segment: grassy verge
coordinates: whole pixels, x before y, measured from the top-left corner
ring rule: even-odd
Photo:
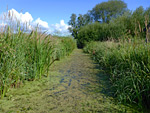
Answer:
[[[8,91],[3,99],[0,99],[0,113],[14,113],[19,112],[17,113],[32,112],[47,112],[48,109],[49,111],[55,106],[50,103],[52,103],[55,101],[50,101],[54,98],[52,97],[50,97],[51,91],[49,90],[55,88],[53,87],[59,84],[61,79],[62,74],[55,70],[59,70],[59,66],[60,66],[64,65],[66,61],[70,60],[70,55],[69,57],[65,57],[59,61],[58,60],[51,64],[49,71],[49,77],[45,76],[42,76],[41,79],[38,79],[33,81],[29,81],[25,80],[23,85],[22,83],[19,88],[9,88],[9,91]]]
[[[10,87],[18,87],[26,81],[32,81],[38,79],[42,79],[40,78],[44,75],[48,76],[49,68],[52,63],[56,60],[58,60],[65,56],[70,54],[73,50],[75,47],[75,42],[72,38],[67,38],[53,37],[49,35],[41,34],[35,31],[30,32],[32,33],[27,33],[23,32],[19,29],[17,30],[19,31],[15,33],[11,32],[10,28],[8,26],[8,29],[0,34],[0,97],[3,98]]]
[[[120,102],[127,103],[129,102],[138,105],[139,109],[143,109],[143,106],[148,108],[149,110],[150,106],[150,56],[150,51],[149,53],[150,44],[146,44],[141,42],[142,41],[134,41],[130,43],[123,42],[117,43],[111,42],[107,41],[109,42],[92,42],[86,45],[85,49],[84,47],[84,52],[89,53],[92,55],[93,59],[95,59],[100,65],[102,67],[110,74],[110,79],[113,85],[114,91],[115,89],[115,94]]]

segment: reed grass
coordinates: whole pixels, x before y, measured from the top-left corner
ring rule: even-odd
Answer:
[[[143,44],[141,40],[134,40],[136,41],[131,41],[131,43],[123,42],[116,43],[107,41],[108,42],[92,42],[86,45],[85,49],[84,47],[84,52],[89,53],[91,54],[93,58],[97,61],[104,70],[109,73],[111,82],[112,82],[115,93],[114,93],[117,97],[120,102],[127,103],[131,103],[135,104],[140,108],[142,109],[144,105],[144,107],[150,108],[150,53],[149,49],[150,47],[150,43],[144,43]]]
[[[0,37],[0,97],[3,98],[10,87],[18,87],[26,80],[32,81],[33,80],[40,79],[44,75],[48,76],[48,72],[51,64],[56,60],[68,55],[72,52],[75,47],[75,43],[73,39],[69,38],[64,38],[58,37],[60,38],[55,38],[49,35],[44,34],[41,34],[36,31],[32,31],[31,33],[27,33],[20,30],[20,26],[15,34],[9,27],[5,31],[1,32]]]

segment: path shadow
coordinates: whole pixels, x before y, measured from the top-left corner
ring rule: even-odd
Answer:
[[[99,88],[101,88],[100,92],[98,93],[101,93],[105,95],[105,96],[112,97],[114,98],[115,96],[114,97],[114,92],[110,79],[110,75],[105,73],[105,71],[101,68],[99,64],[94,62],[95,66],[94,68],[97,69],[99,69],[99,71],[100,72],[96,73],[96,76],[98,80],[97,80],[100,85]]]

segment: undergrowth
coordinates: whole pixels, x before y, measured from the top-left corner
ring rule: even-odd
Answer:
[[[32,31],[31,33],[27,33],[20,30],[20,27],[16,33],[14,33],[9,27],[5,31],[0,33],[0,97],[3,98],[10,87],[18,87],[22,84],[23,84],[25,80],[32,81],[38,79],[42,79],[40,78],[44,75],[48,76],[48,72],[51,64],[56,60],[58,60],[65,56],[69,55],[72,52],[76,45],[74,40],[70,38],[53,37],[44,33],[43,34],[39,33],[36,31]]]
[[[110,74],[110,79],[113,86],[112,86],[115,90],[115,94],[119,101],[125,103],[131,103],[136,105],[141,109],[145,108],[145,107],[149,109],[150,107],[150,52],[149,47],[150,49],[150,44],[142,42],[143,41],[134,40],[129,43],[127,42],[120,42],[116,43],[112,41],[102,42],[92,42],[88,44],[84,47],[84,52],[89,53],[91,54],[93,59],[96,60],[105,71]]]

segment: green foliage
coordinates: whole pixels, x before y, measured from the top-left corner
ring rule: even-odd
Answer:
[[[129,38],[131,34],[132,37],[139,37],[143,38],[144,37],[145,39],[145,34],[147,34],[143,31],[145,27],[145,23],[146,21],[149,22],[146,17],[148,16],[149,18],[150,14],[148,14],[148,8],[147,10],[143,10],[145,9],[142,6],[138,7],[134,12],[128,11],[130,10],[126,11],[123,15],[116,17],[118,18],[114,18],[110,21],[116,24],[119,24],[123,26],[126,31],[125,32],[127,37]]]
[[[67,37],[58,37],[59,41],[59,45],[58,43],[55,47],[55,53],[53,54],[53,58],[59,60],[65,56],[71,55],[69,54],[76,48],[76,44],[75,40],[72,39]]]
[[[91,14],[94,18],[95,21],[101,21],[105,23],[109,23],[109,21],[110,21],[112,17],[117,17],[119,15],[124,14],[122,13],[126,10],[127,6],[123,1],[119,0],[111,0],[107,2],[103,2],[99,4],[98,4],[91,10]]]
[[[78,28],[76,20],[77,17],[76,14],[72,14],[70,18],[70,21],[67,23],[72,26],[68,28],[70,32],[71,32],[73,37],[76,39],[77,37],[77,28]]]
[[[78,18],[76,15],[77,14],[72,14],[70,18],[70,21],[67,23],[72,27],[69,27],[69,31],[71,32],[73,37],[76,39],[78,39],[78,32],[82,26],[84,26],[90,23],[91,22],[91,18],[89,14],[85,14],[83,15],[79,14]]]
[[[133,41],[132,43],[127,43],[101,42],[94,42],[90,43],[85,46],[84,51],[90,53],[92,56],[100,65],[102,67],[110,74],[110,79],[115,89],[115,93],[118,98],[120,101],[125,103],[129,102],[137,104],[141,109],[143,104],[144,105],[148,107],[150,107],[150,102],[150,74],[150,54],[149,50],[150,46],[149,44],[139,43],[142,41],[136,41],[138,42]]]
[[[134,33],[135,36],[141,36],[142,37],[143,36],[143,32],[142,32],[145,27],[145,17],[144,12],[145,12],[143,7],[141,6],[135,10],[132,15],[131,19],[132,27],[134,27],[130,30],[133,30],[130,32],[134,32],[132,34]]]
[[[146,34],[144,30],[146,22],[147,22],[148,25],[150,15],[149,10],[149,8],[145,10],[140,5],[140,7],[136,9],[133,13],[129,10],[128,10],[121,15],[117,17],[113,18],[110,20],[109,24],[105,23],[100,23],[96,22],[91,24],[89,24],[80,28],[80,29],[78,32],[78,40],[77,38],[78,45],[79,47],[83,47],[87,42],[94,41],[104,41],[112,39],[117,41],[123,39],[129,39],[132,37],[140,37],[141,39],[146,37]]]
[[[80,44],[80,42],[82,43],[84,42],[79,39],[81,37],[78,37],[78,34],[79,30],[83,27],[81,26],[85,26],[91,23],[103,20],[104,23],[109,23],[110,19],[114,17],[118,17],[116,16],[123,14],[123,12],[124,12],[126,8],[126,4],[123,1],[119,0],[111,0],[111,1],[100,3],[102,4],[98,4],[90,11],[88,11],[88,13],[83,15],[79,14],[79,15],[77,18],[76,14],[72,14],[70,18],[70,21],[68,23],[71,27],[70,26],[69,30],[72,34],[72,36],[76,39],[78,39],[78,43],[79,45],[77,46],[81,47],[84,45]],[[97,28],[97,26],[94,27]],[[90,37],[93,35],[89,34],[91,35]],[[86,39],[85,42],[87,41]],[[81,31],[83,31],[82,29]],[[91,38],[90,40],[92,40]]]
[[[93,41],[103,41],[112,39],[117,41],[122,39],[129,39],[132,37],[139,37],[144,38],[146,37],[146,33],[144,30],[147,24],[148,26],[150,19],[150,8],[146,8],[148,9],[144,10],[145,9],[141,6],[139,7],[134,11],[133,12],[127,9],[127,5],[121,0],[110,0],[107,2],[103,2],[99,4],[98,4],[90,11],[88,11],[88,13],[84,15],[82,15],[80,14],[78,18],[75,14],[72,14],[71,19],[68,24],[72,26],[69,28],[72,33],[73,37],[78,40],[77,41],[78,47],[82,47],[81,48],[88,42]]]
[[[61,57],[65,56],[70,54],[75,47],[75,42],[73,39],[69,38],[54,38],[48,35],[42,34],[37,33],[39,32],[33,31],[29,34],[25,33],[19,29],[17,33],[16,34],[12,32],[11,31],[9,27],[7,31],[0,34],[0,94],[1,98],[3,98],[10,87],[17,87],[25,81],[23,80],[32,80],[39,79],[44,75],[48,75],[49,68],[50,66],[53,62]],[[62,54],[59,54],[58,56],[58,52]]]
[[[79,30],[77,43],[78,45],[78,47],[83,47],[86,43],[91,41],[94,40],[102,40],[98,38],[102,35],[104,34],[102,34],[103,30],[102,31],[103,27],[102,29],[103,26],[102,25],[98,23],[93,23],[95,24],[86,25],[88,26],[83,27]]]
[[[149,16],[149,20],[150,22],[150,7],[146,9],[144,13],[144,15],[145,15]]]
[[[87,42],[94,41],[104,41],[110,39],[118,40],[119,38],[121,39],[122,37],[123,39],[126,32],[126,30],[123,24],[119,23],[115,22],[117,23],[112,22],[108,24],[105,23],[101,24],[97,22],[96,23],[90,24],[81,28],[78,33],[78,38],[77,42],[79,47],[84,47]]]

